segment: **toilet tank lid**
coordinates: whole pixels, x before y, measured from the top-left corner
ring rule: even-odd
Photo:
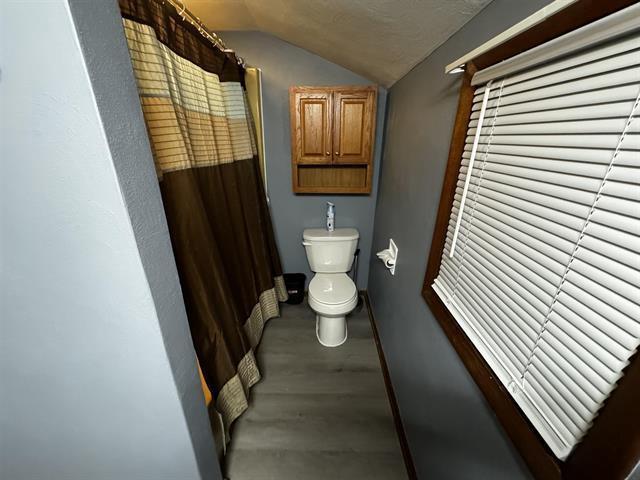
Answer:
[[[357,229],[353,228],[337,228],[332,232],[319,228],[312,229],[305,229],[303,233],[303,239],[309,241],[324,242],[357,240],[359,237],[359,233]]]

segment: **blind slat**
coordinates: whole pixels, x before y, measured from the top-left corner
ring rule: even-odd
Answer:
[[[508,369],[515,374],[518,372],[522,373],[527,359],[523,349],[524,344],[507,326],[494,311],[480,299],[475,290],[470,285],[466,283],[466,279],[462,276],[456,281],[464,291],[464,295],[460,295],[456,297],[470,314],[475,326],[480,327],[486,331],[491,332],[494,339],[499,346],[498,352]]]
[[[532,395],[536,403],[544,406],[542,410],[544,414],[554,426],[554,428],[559,430],[559,435],[572,441],[576,441],[582,436],[584,421],[581,421],[579,425],[572,421],[570,416],[568,415],[567,410],[575,416],[576,415],[573,409],[567,409],[565,404],[565,410],[558,406],[558,403],[549,392],[555,393],[553,387],[549,386],[548,382],[543,382],[547,385],[542,385],[537,379],[544,379],[543,375],[537,376],[531,375],[528,379],[529,384],[533,386],[530,395]],[[537,373],[535,365],[532,370]]]
[[[508,185],[518,188],[524,189],[546,195],[553,198],[563,199],[583,205],[590,206],[593,202],[595,198],[595,193],[570,188],[555,184],[550,184],[545,182],[509,175],[491,171],[487,171],[484,176],[485,180]]]
[[[629,354],[629,344],[626,345],[617,341],[611,336],[610,332],[601,330],[588,321],[588,319],[580,316],[575,312],[566,306],[567,296],[565,295],[562,297],[564,301],[558,301],[554,306],[556,313],[564,319],[572,324],[573,327],[584,333],[588,340],[592,341],[600,347],[613,355],[616,359],[626,361]],[[604,323],[600,321],[599,324],[601,325]]]
[[[586,292],[580,285],[576,285],[571,282],[566,282],[563,286],[562,294],[566,294],[575,300],[576,303],[582,305],[584,309],[589,309],[612,325],[628,333],[635,338],[640,337],[640,324],[637,323],[637,319],[630,317],[620,310],[606,301],[596,297]],[[605,328],[602,324],[598,327],[604,330]],[[575,307],[574,310],[578,311]]]
[[[505,114],[502,108],[500,114],[496,120],[496,126],[543,123],[548,122],[564,122],[580,120],[594,120],[601,119],[627,117],[629,113],[629,103],[628,102],[600,103],[596,105],[590,105],[566,108],[559,108],[550,110],[534,111],[519,113]],[[473,118],[469,123],[470,128],[477,127],[478,123],[477,119]],[[487,111],[491,114],[496,113],[491,110]]]
[[[507,175],[520,178],[529,179],[572,189],[578,189],[590,192],[597,192],[601,184],[601,179],[580,175],[574,175],[537,169],[521,166],[499,164],[488,162],[484,169],[485,175],[489,172],[494,172],[498,174]],[[468,168],[464,165],[460,171],[466,175]]]
[[[592,177],[602,179],[607,171],[607,165],[603,163],[584,162],[573,160],[564,160],[535,157],[512,155],[495,153],[491,153],[483,156],[489,164],[500,164],[532,168],[545,171]],[[640,166],[624,166],[616,165],[609,174],[609,182],[622,182],[629,187],[629,193],[625,196],[634,200],[640,199]],[[468,166],[468,152],[463,152],[462,166]]]
[[[539,100],[547,98],[567,96],[579,92],[592,91],[592,96],[590,103],[594,103],[594,95],[598,95],[600,90],[609,88],[615,86],[629,84],[636,84],[637,80],[640,76],[640,66],[626,69],[614,71],[596,76],[574,80],[508,95],[501,99],[500,104],[501,107],[534,100]],[[487,105],[487,109],[492,109],[496,107],[497,103],[497,99],[489,99]],[[479,108],[475,102],[471,110],[476,110]]]
[[[612,133],[617,134],[624,129],[627,121],[627,116],[616,118],[596,119],[553,122],[551,121],[543,122],[501,125],[496,125],[493,131],[495,135],[526,135],[571,134]],[[484,126],[481,129],[481,135],[487,136],[492,128]],[[469,127],[467,135],[475,135],[477,127]],[[636,118],[632,127],[637,132],[638,119]]]
[[[523,363],[526,359],[521,357],[519,361],[513,353],[513,350],[506,345],[501,334],[489,328],[484,319],[474,308],[470,306],[469,300],[470,296],[467,295],[455,302],[457,308],[464,316],[467,320],[469,325],[482,336],[490,339],[487,346],[492,352],[495,357],[499,359],[501,366],[512,375],[519,375],[524,367]],[[442,277],[444,284],[450,287],[453,280]]]
[[[560,198],[556,195],[552,195],[522,188],[504,183],[491,180],[483,179],[482,187],[486,192],[497,192],[510,198],[520,199],[524,202],[537,206],[543,206],[547,208],[570,216],[580,218],[583,224],[590,208],[585,203]],[[478,183],[477,179],[471,179],[475,189]]]
[[[556,339],[552,339],[552,344],[542,340],[539,345],[536,356],[531,363],[540,363],[545,365],[551,373],[563,383],[568,386],[573,386],[570,389],[572,396],[577,400],[577,404],[574,404],[574,409],[582,418],[585,422],[588,420],[593,409],[597,407],[597,399],[602,398],[603,393],[584,375],[568,361],[560,355],[559,350],[560,344]],[[524,378],[526,384],[529,377],[528,371]]]
[[[466,271],[462,271],[458,274],[451,265],[443,267],[443,271],[449,282],[453,291],[457,291],[458,288],[456,279],[462,278],[462,288],[473,288],[478,287],[476,293],[482,297],[487,305],[491,303],[505,322],[515,326],[515,334],[528,348],[532,348],[537,337],[537,330],[540,324],[531,320],[528,324],[523,317],[528,316],[527,312],[520,307],[517,303],[508,298],[500,298],[500,290],[494,287],[485,287],[483,284],[481,289],[479,283],[489,279],[469,262],[466,266]]]
[[[557,327],[554,323],[550,323],[547,328],[542,334],[539,348],[544,348],[545,344],[552,346],[553,351],[557,353],[564,361],[558,364],[559,368],[565,368],[565,364],[569,364],[579,372],[595,387],[601,392],[605,392],[609,387],[611,381],[615,381],[615,375],[593,355],[587,350],[578,344],[563,331]],[[588,408],[596,408],[595,401],[593,405]]]
[[[585,235],[591,235],[601,240],[606,241],[616,246],[622,247],[635,253],[640,253],[640,243],[638,240],[638,236],[631,233],[614,228],[610,225],[598,223],[597,219],[593,219],[586,228]]]
[[[561,70],[544,75],[527,78],[520,77],[519,81],[511,77],[509,82],[505,82],[503,89],[503,94],[505,98],[514,94],[555,85],[564,84],[568,82],[585,82],[589,81],[596,84],[600,84],[597,76],[631,70],[640,64],[640,53],[636,49],[619,54],[594,60],[594,61],[578,65],[574,68]],[[496,95],[490,91],[489,98],[490,100]],[[483,91],[475,95],[483,95]]]
[[[581,242],[581,247],[596,252],[606,252],[606,257],[611,259],[616,264],[620,264],[628,267],[637,274],[640,269],[640,254],[628,250],[611,243],[590,235],[585,235]]]
[[[612,151],[605,149],[593,149],[581,148],[520,145],[492,145],[490,155],[494,153],[500,153],[508,155],[537,157],[545,159],[557,159],[570,161],[574,161],[598,163],[603,163],[608,166],[612,156]],[[621,150],[616,157],[616,166],[638,166],[638,152]],[[465,154],[468,150],[465,145]]]
[[[529,113],[541,113],[559,109],[571,108],[604,104],[618,102],[633,102],[637,94],[636,85],[632,83],[611,88],[607,88],[599,90],[595,93],[591,91],[582,93],[584,90],[576,90],[568,94],[549,98],[539,98],[532,96],[528,99],[512,104],[500,105],[500,115],[509,115]],[[485,114],[489,116],[495,116],[495,107],[490,105],[487,109]],[[479,117],[479,110],[473,110],[470,117],[473,121]]]
[[[527,244],[515,238],[507,232],[486,223],[480,219],[474,219],[473,226],[470,233],[468,233],[470,227],[468,214],[465,213],[463,226],[470,238],[474,235],[483,240],[510,257],[516,262],[533,272],[545,282],[552,285],[557,285],[560,281],[564,272],[562,265],[558,262],[550,261],[546,261],[547,257],[543,255],[537,250],[531,247]],[[541,284],[539,287],[546,291],[549,288]]]
[[[538,146],[548,146],[578,148],[588,148],[607,149],[614,150],[618,144],[619,135],[615,134],[570,135],[553,135],[505,135],[493,136],[492,145],[515,145]],[[629,134],[625,139],[624,150],[640,150],[640,135],[636,134]],[[482,134],[479,139],[479,151],[484,152],[488,144],[488,136]]]
[[[482,272],[485,277],[492,278],[503,286],[503,294],[507,291],[509,299],[519,305],[527,314],[531,320],[525,318],[537,331],[544,320],[545,307],[543,303],[533,295],[524,289],[508,275],[490,262],[484,261],[482,255],[473,250],[469,250],[466,254],[466,261],[478,271]]]
[[[618,326],[608,318],[603,316],[599,313],[573,298],[566,288],[559,296],[555,307],[560,314],[590,335],[613,352],[620,358],[625,358],[630,351],[634,351],[638,345],[638,338]]]
[[[588,423],[588,419],[590,415],[590,407],[595,405],[588,396],[579,395],[580,391],[569,387],[572,383],[569,377],[559,370],[554,362],[544,361],[540,358],[535,358],[530,367],[530,373],[526,379],[529,384],[535,383],[543,389],[544,393],[548,394],[554,404],[566,415],[562,422],[567,428],[572,426],[576,427],[581,433]],[[540,388],[536,388],[535,391],[541,393]],[[574,429],[574,435],[578,436],[578,434]]]
[[[523,223],[513,226],[506,223],[502,218],[506,216],[499,212],[493,212],[493,214],[485,214],[481,208],[475,213],[475,219],[502,231],[516,239],[523,244],[528,246],[542,253],[542,255],[549,260],[542,264],[550,270],[557,271],[554,262],[564,265],[569,261],[571,245],[569,242],[561,246],[550,244],[547,238],[540,239],[531,234],[536,230],[528,230],[528,224]]]

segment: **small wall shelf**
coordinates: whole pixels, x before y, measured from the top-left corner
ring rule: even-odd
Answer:
[[[377,86],[306,87],[296,86],[290,88],[291,140],[292,150],[292,186],[295,193],[369,194],[371,190],[373,167],[373,151],[375,130]]]

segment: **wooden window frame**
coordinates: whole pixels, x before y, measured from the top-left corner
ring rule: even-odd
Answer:
[[[496,414],[507,434],[536,478],[553,479],[625,479],[640,461],[640,353],[633,355],[618,386],[606,401],[588,432],[565,461],[557,459],[513,399],[432,288],[432,284],[438,274],[457,182],[475,90],[470,83],[474,73],[590,23],[632,4],[638,0],[579,0],[533,27],[467,63],[462,82],[449,153],[422,291],[423,297],[463,362]]]

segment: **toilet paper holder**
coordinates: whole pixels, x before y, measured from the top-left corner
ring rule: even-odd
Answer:
[[[389,244],[389,248],[383,250],[377,253],[377,257],[381,259],[385,266],[390,272],[393,276],[395,273],[395,268],[397,263],[398,249],[393,239],[390,239]]]

